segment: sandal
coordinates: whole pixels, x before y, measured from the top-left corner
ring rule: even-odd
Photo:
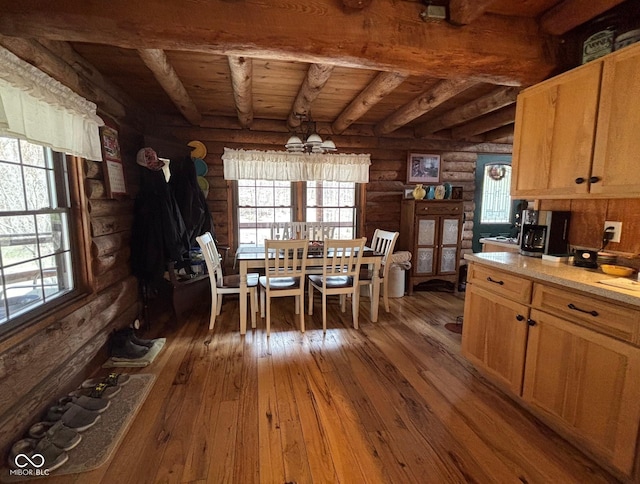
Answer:
[[[76,397],[85,396],[93,398],[110,399],[121,391],[121,386],[116,386],[110,387],[103,383],[99,383],[93,387],[85,388],[80,388],[69,393],[68,395],[71,397]]]
[[[96,378],[85,380],[80,387],[85,388],[90,388],[102,383],[110,387],[120,386],[126,384],[130,378],[130,376],[126,374],[116,373],[113,372],[106,376],[108,377],[100,378]]]

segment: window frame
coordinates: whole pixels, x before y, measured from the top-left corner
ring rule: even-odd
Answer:
[[[51,160],[53,165],[53,176],[58,204],[63,209],[67,216],[67,228],[69,240],[69,252],[72,268],[71,274],[74,288],[68,292],[37,306],[14,318],[0,324],[0,341],[19,333],[31,326],[43,321],[47,325],[56,318],[62,317],[79,307],[75,302],[81,299],[86,303],[86,297],[92,293],[92,277],[89,271],[90,249],[90,235],[89,220],[84,186],[83,159],[79,157],[68,155],[50,149]],[[25,214],[38,212],[25,210]]]
[[[228,182],[231,202],[228,209],[228,220],[233,221],[229,225],[231,231],[228,235],[229,245],[237,248],[240,244],[238,213],[239,206],[238,193],[238,181],[234,180]],[[303,181],[291,182],[292,198],[292,213],[293,221],[297,221],[301,222],[306,221],[306,196],[307,182]],[[365,200],[365,184],[359,183],[354,183],[355,210],[354,231],[355,231],[354,238],[358,238],[363,231],[363,227]]]

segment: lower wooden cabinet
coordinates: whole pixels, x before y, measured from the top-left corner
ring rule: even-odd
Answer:
[[[640,425],[640,348],[635,345],[639,310],[631,308],[619,308],[613,303],[592,299],[586,294],[549,286],[536,282],[532,296],[531,281],[518,275],[472,262],[466,291],[462,343],[462,354],[493,381],[522,400],[527,408],[593,455],[598,456],[628,476],[632,475],[636,458],[638,433]],[[589,305],[599,307],[596,319],[590,311],[587,318],[571,309]],[[621,326],[619,315],[626,324]]]
[[[571,432],[625,473],[630,474],[633,468],[640,416],[640,353],[637,348],[532,308],[531,319],[535,324],[529,327],[526,357],[523,396],[525,401]]]
[[[466,288],[462,346],[462,354],[475,365],[482,368],[485,372],[492,376],[497,383],[517,394],[521,393],[524,366],[527,332],[528,307],[496,295],[470,284]]]

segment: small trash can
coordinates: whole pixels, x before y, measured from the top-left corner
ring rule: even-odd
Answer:
[[[399,266],[394,264],[389,268],[388,281],[389,285],[388,290],[388,296],[391,298],[399,298],[404,296],[405,288],[405,271]]]
[[[390,255],[389,258],[390,268],[389,266],[388,281],[384,282],[388,285],[388,296],[391,298],[399,298],[404,296],[405,290],[405,276],[406,270],[411,268],[411,253],[406,251],[401,251]]]

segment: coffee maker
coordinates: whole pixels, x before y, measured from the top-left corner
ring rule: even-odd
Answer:
[[[524,210],[522,214],[522,223],[520,237],[520,253],[527,256],[540,257],[544,254],[563,254],[567,253],[569,248],[568,239],[570,212],[566,211],[548,211]]]

